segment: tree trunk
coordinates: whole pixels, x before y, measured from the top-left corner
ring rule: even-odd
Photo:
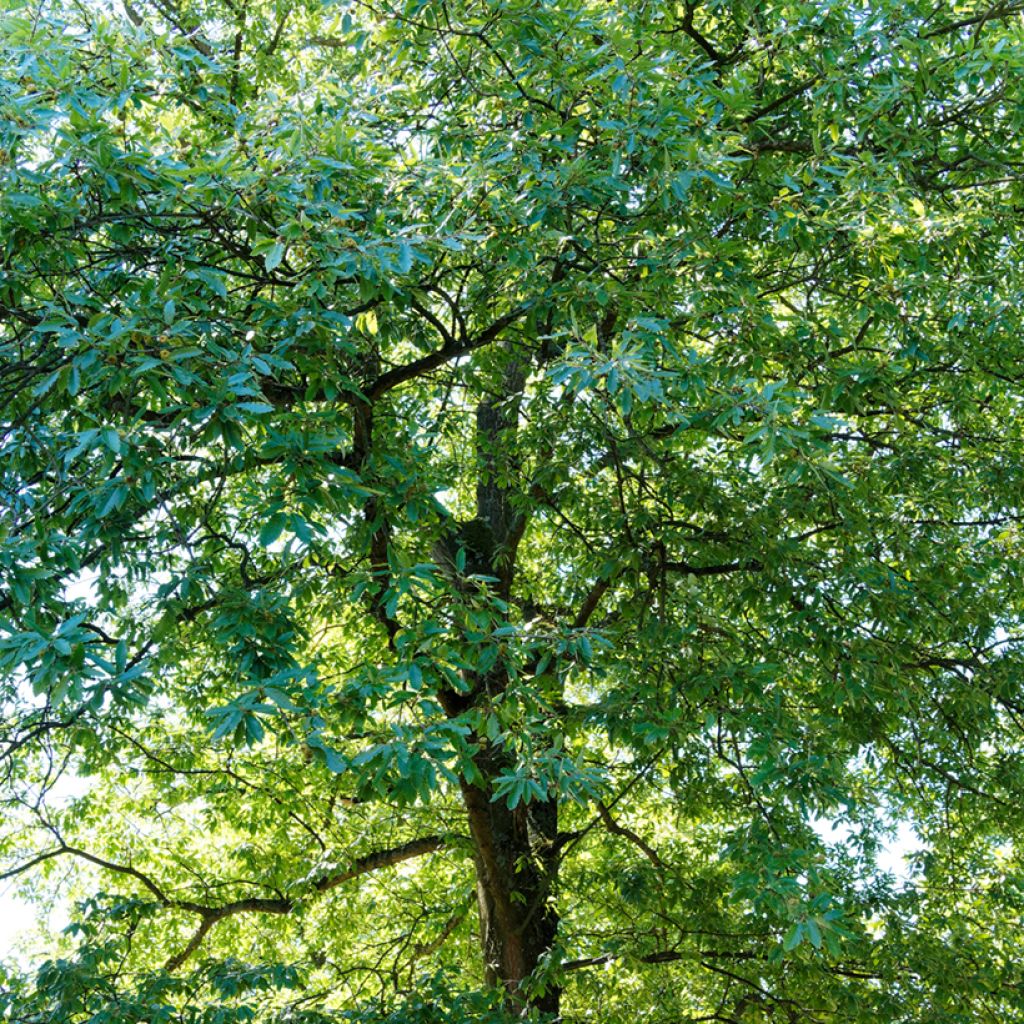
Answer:
[[[503,799],[492,801],[488,792],[479,786],[464,782],[462,788],[474,848],[482,950],[488,983],[505,987],[510,1005],[531,1005],[545,1011],[558,1012],[559,991],[554,988],[533,996],[521,991],[522,984],[554,944],[559,919],[551,897],[557,870],[557,804],[555,800],[522,802],[510,810]],[[486,747],[476,761],[486,780],[497,774],[506,758],[493,747]]]
[[[482,949],[488,983],[504,988],[509,1005],[558,1012],[559,992],[556,988],[537,994],[523,991],[523,984],[554,944],[559,919],[552,898],[557,866],[558,807],[556,799],[524,801],[509,809],[504,798],[492,801],[491,780],[514,767],[512,754],[480,737],[481,749],[474,759],[483,781],[479,785],[463,779],[461,787],[474,849]],[[519,406],[526,378],[526,369],[514,358],[504,369],[500,394],[476,407],[476,443],[479,476],[476,490],[477,522],[488,533],[487,554],[490,564],[482,569],[496,577],[495,595],[507,601],[511,594],[518,543],[525,527],[524,513],[513,504],[509,481],[515,477],[515,443]],[[470,678],[470,700],[505,691],[508,679],[500,666],[483,677]]]

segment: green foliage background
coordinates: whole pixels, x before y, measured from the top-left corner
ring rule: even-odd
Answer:
[[[564,1019],[606,1021],[1024,1021],[1021,591],[1023,37],[1019,3],[717,1],[693,2],[136,0],[116,9],[82,3],[4,3],[0,24],[0,749],[3,771],[0,878],[83,902],[44,961],[0,972],[0,1017],[11,1022],[490,1021],[525,1012],[536,993],[561,989]],[[469,783],[509,810],[558,804],[557,938],[510,1006],[486,979],[479,950],[473,851],[459,788]],[[906,880],[878,871],[877,856],[896,822],[911,822],[921,845]],[[493,552],[467,529],[498,498],[522,533]],[[59,799],[62,774],[89,782],[85,795]],[[481,770],[482,751],[501,754],[501,772]],[[469,683],[501,671],[493,693]]]

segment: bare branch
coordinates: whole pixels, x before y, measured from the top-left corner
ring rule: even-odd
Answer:
[[[215,919],[211,917],[204,917],[195,933],[184,948],[166,961],[164,969],[169,972],[177,970],[200,946],[206,935],[215,923]]]

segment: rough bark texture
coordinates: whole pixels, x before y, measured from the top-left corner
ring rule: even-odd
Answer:
[[[554,989],[529,999],[520,988],[555,942],[558,920],[552,897],[557,868],[558,809],[556,801],[534,801],[509,808],[504,800],[492,801],[489,781],[512,767],[511,755],[480,737],[482,748],[475,761],[485,784],[480,785],[464,780],[461,786],[474,848],[482,950],[488,982],[505,987],[511,1004],[531,1004],[543,1010],[557,1012],[560,993]],[[505,371],[500,395],[477,406],[476,439],[479,478],[476,491],[477,523],[488,532],[490,565],[485,571],[496,578],[495,591],[505,601],[512,592],[517,548],[525,526],[525,516],[513,504],[510,482],[515,476],[514,454],[516,426],[526,374],[522,366],[514,361]],[[477,700],[505,691],[509,676],[500,664],[485,675],[471,680],[471,693]]]
[[[534,802],[509,809],[503,801],[491,801],[489,794],[477,786],[466,783],[462,788],[474,845],[481,938],[488,982],[505,986],[511,1002],[521,1002],[520,985],[554,943],[559,918],[550,897],[557,867],[556,855],[557,805],[554,801]],[[491,775],[500,769],[500,756],[490,747],[477,760],[481,769]],[[558,1011],[559,993],[553,988],[531,1002],[540,1009]]]

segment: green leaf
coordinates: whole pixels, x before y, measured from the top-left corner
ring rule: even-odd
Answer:
[[[264,547],[268,547],[278,540],[288,523],[288,516],[283,513],[276,513],[269,518],[262,526],[259,533],[259,542]]]
[[[803,939],[804,929],[802,924],[798,922],[793,924],[787,932],[783,941],[783,949],[786,951],[791,951],[797,947]]]
[[[116,454],[121,453],[121,437],[117,430],[113,428],[105,428],[101,434],[104,443],[110,450]]]
[[[413,263],[413,251],[411,245],[407,242],[403,241],[399,243],[397,264],[401,273],[406,274],[412,269]]]
[[[267,251],[264,256],[264,265],[266,270],[270,272],[276,269],[282,262],[285,250],[285,244],[279,241],[274,243]]]

